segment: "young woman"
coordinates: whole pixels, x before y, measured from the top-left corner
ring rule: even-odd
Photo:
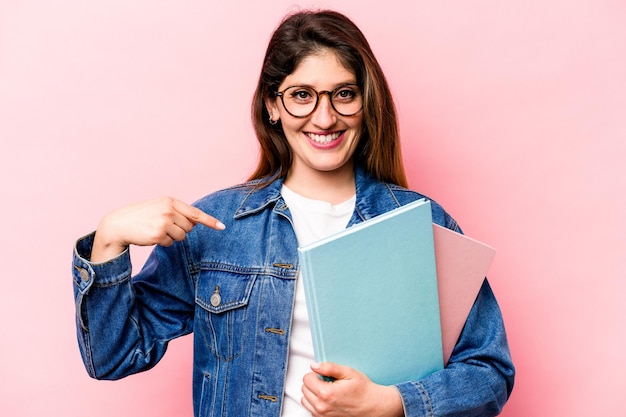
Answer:
[[[499,414],[512,389],[514,374],[501,315],[487,281],[483,285],[447,367],[423,379],[390,386],[377,385],[357,370],[334,363],[315,364],[298,264],[297,247],[423,197],[406,188],[393,102],[384,76],[361,32],[346,16],[330,11],[296,13],[287,17],[276,30],[268,46],[253,103],[253,122],[262,150],[257,168],[248,183],[213,193],[191,206],[169,197],[124,207],[105,216],[94,233],[78,240],[73,257],[79,346],[87,371],[95,379],[116,379],[153,367],[164,354],[169,340],[194,331],[193,395],[195,416],[486,416]],[[140,273],[132,279],[128,245],[157,245]],[[433,222],[460,232],[454,220],[436,202],[432,202]],[[321,379],[320,375],[334,378],[334,383]]]

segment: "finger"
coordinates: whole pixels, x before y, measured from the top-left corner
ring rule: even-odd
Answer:
[[[318,374],[311,373],[306,375],[303,380],[302,392],[304,396],[313,409],[319,412],[321,407],[332,402],[333,394],[336,388],[333,383],[322,379]]]
[[[343,379],[349,376],[351,368],[330,362],[324,362],[322,363],[312,363],[310,366],[312,371],[323,377],[326,379],[336,380]]]
[[[316,415],[316,411],[317,411],[314,404],[318,401],[317,400],[316,396],[309,390],[305,388],[304,386],[302,390],[304,395],[301,399],[301,403],[304,408],[312,414],[310,415]]]
[[[302,397],[301,402],[302,406],[308,411],[312,414],[315,412],[314,408],[306,397]]]
[[[167,236],[173,240],[174,241],[183,241],[187,233],[187,231],[176,224],[172,224],[167,228],[166,232]]]
[[[175,241],[174,239],[167,234],[166,234],[157,242],[155,243],[161,246],[166,247],[172,246]]]
[[[214,229],[219,230],[225,230],[225,225],[217,219],[205,213],[199,209],[195,207],[185,203],[179,200],[174,200],[174,208],[181,214],[195,224],[199,223]]]
[[[183,215],[176,211],[175,211],[173,215],[172,220],[173,224],[181,229],[186,233],[189,233],[195,225],[196,224]]]

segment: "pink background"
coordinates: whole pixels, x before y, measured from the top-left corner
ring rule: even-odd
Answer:
[[[387,75],[397,102],[410,185],[439,201],[458,219],[467,234],[491,244],[499,251],[489,275],[503,311],[518,372],[516,387],[503,416],[619,416],[625,408],[626,294],[626,169],[626,3],[622,0],[411,1],[387,0],[374,7],[357,0],[339,2],[319,1],[300,5],[333,6],[351,16],[366,34]],[[153,371],[115,382],[89,380],[80,360],[74,332],[70,252],[75,238],[91,231],[104,213],[123,204],[162,195],[173,195],[190,202],[213,190],[244,180],[255,165],[257,148],[249,120],[249,104],[268,37],[283,14],[294,7],[292,1],[255,2],[157,1],[2,0],[0,7],[0,170],[1,181],[0,416],[191,416],[191,337],[172,342],[168,355]],[[143,261],[147,252],[135,249],[136,260]]]

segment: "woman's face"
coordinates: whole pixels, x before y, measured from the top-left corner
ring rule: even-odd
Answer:
[[[279,119],[293,156],[289,176],[306,176],[323,172],[325,173],[353,171],[352,157],[361,136],[363,121],[363,110],[352,116],[342,116],[332,108],[328,94],[324,94],[319,97],[319,102],[315,111],[306,117],[298,118],[291,115],[287,112],[280,98],[268,99],[266,105],[274,121]],[[344,84],[357,84],[356,75],[350,70],[343,66],[333,51],[326,49],[303,59],[293,72],[284,79],[278,90],[283,91],[290,86],[307,86],[317,91],[331,91]]]

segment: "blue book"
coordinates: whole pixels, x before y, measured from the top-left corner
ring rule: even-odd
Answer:
[[[352,367],[364,373],[375,383],[387,385],[418,379],[443,368],[442,340],[431,209],[430,202],[422,199],[386,213],[298,249],[316,362],[328,361]]]

